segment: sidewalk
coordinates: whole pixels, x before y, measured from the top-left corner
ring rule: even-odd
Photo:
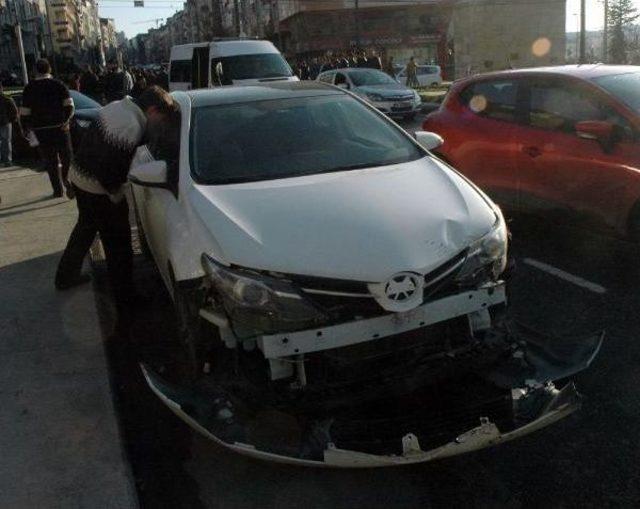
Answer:
[[[50,198],[51,192],[47,176],[24,168],[12,167],[0,170],[0,361],[0,507],[13,509],[32,508],[103,508],[132,509],[138,507],[136,492],[125,456],[111,394],[107,365],[91,283],[64,293],[54,291],[53,281],[56,265],[77,215],[74,201]]]

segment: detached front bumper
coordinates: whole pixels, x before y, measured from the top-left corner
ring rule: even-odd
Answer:
[[[564,378],[588,367],[600,349],[605,333],[598,333],[582,338],[556,338],[524,329],[517,332],[509,330],[496,332],[490,340],[512,345],[510,352],[490,367],[484,366],[474,375],[481,384],[487,383],[510,395],[505,403],[512,409],[512,416],[507,424],[494,422],[480,407],[470,406],[478,424],[460,432],[449,432],[447,440],[422,448],[421,441],[429,442],[430,434],[418,423],[408,427],[401,414],[397,422],[405,423],[394,429],[393,446],[380,453],[340,445],[361,443],[358,434],[371,435],[371,426],[359,416],[355,418],[360,428],[347,440],[342,440],[338,432],[334,441],[332,416],[326,416],[317,422],[297,422],[295,416],[287,415],[279,421],[274,416],[279,412],[270,410],[248,411],[242,403],[234,404],[232,395],[220,386],[208,385],[207,390],[180,387],[169,384],[145,365],[141,368],[152,391],[177,415],[193,428],[211,440],[241,454],[265,460],[306,466],[354,468],[391,466],[425,462],[478,450],[520,437],[560,420],[581,407],[581,398],[572,382],[557,391],[551,380]],[[418,407],[426,408],[426,420],[430,419],[428,403],[416,396],[407,408],[409,412]],[[447,383],[453,386],[459,381],[451,378]]]

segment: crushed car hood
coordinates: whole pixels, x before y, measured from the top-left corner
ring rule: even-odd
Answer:
[[[211,254],[223,257],[226,262],[249,268],[304,275],[374,282],[383,281],[399,271],[410,271],[425,274],[458,253],[490,230],[497,218],[486,199],[460,175],[430,158],[426,157],[410,163],[374,168],[241,184],[214,186],[195,185],[191,190],[190,203],[223,252]]]

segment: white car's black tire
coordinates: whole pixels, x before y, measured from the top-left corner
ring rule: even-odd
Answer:
[[[193,383],[202,375],[203,369],[202,342],[201,337],[202,330],[198,304],[193,291],[179,288],[174,283],[174,305],[179,345],[179,356],[176,374],[182,382]]]

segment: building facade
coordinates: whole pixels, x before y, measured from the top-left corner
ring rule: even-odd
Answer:
[[[36,59],[51,52],[51,45],[47,40],[48,31],[46,13],[46,6],[38,0],[4,0],[0,5],[0,69],[7,76],[12,73],[21,76],[21,65],[15,27],[18,22],[21,28],[25,59],[28,69],[32,69]]]
[[[452,23],[453,47],[455,54],[455,76],[458,77],[495,70],[561,64],[565,62],[566,45],[566,0],[546,0],[543,8],[538,4],[529,0],[459,0],[455,6]]]
[[[100,28],[102,52],[106,60],[107,61],[119,58],[118,57],[118,47],[117,34],[114,20],[111,18],[99,18]]]

